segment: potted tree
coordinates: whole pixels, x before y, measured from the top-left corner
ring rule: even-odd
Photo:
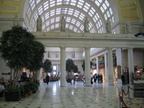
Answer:
[[[72,71],[74,68],[74,63],[72,59],[67,59],[66,62],[66,68],[67,74],[66,81],[69,83],[71,83],[72,77]]]
[[[10,81],[12,85],[11,84],[11,89],[15,89],[20,90],[19,89],[17,86],[17,82],[20,77],[20,74],[22,70],[23,67],[31,69],[29,70],[37,71],[42,65],[42,60],[44,51],[44,47],[41,43],[36,41],[34,35],[30,33],[24,28],[20,26],[13,26],[10,30],[4,31],[2,34],[1,40],[1,44],[0,48],[1,56],[7,63],[7,65],[10,69],[11,70],[11,74]],[[11,90],[8,89],[10,88],[6,88],[5,97],[7,92],[8,94],[8,91],[12,94]],[[15,91],[17,90],[13,90]]]
[[[52,65],[50,60],[48,59],[46,59],[43,64],[43,69],[46,74],[50,73],[51,71],[52,73]],[[44,79],[43,80],[46,84],[46,79]]]
[[[85,61],[83,61],[82,65],[81,65],[83,69],[84,72],[85,70]],[[91,60],[90,62],[90,68],[92,68],[92,64],[93,64]]]
[[[3,91],[5,95],[5,100],[8,101],[19,101],[21,99],[23,90],[23,87],[15,88],[7,87],[9,88],[7,88],[4,90]]]

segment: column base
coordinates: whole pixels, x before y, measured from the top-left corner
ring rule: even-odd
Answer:
[[[112,83],[108,83],[108,86],[114,86],[114,84]]]
[[[129,87],[129,96],[128,94],[129,99],[133,99],[134,97],[134,85],[129,85],[130,89]]]
[[[122,84],[122,83],[121,79],[118,79],[117,84]]]
[[[83,86],[88,87],[92,87],[92,85],[90,84],[86,84]]]

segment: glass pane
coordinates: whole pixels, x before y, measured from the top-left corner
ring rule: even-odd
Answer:
[[[79,27],[81,23],[78,21],[77,21],[76,25]]]
[[[73,27],[71,24],[69,27],[72,31]]]
[[[41,0],[36,0],[37,5]]]
[[[105,4],[107,5],[108,8],[110,6],[109,2],[106,0],[105,0]]]
[[[71,20],[70,16],[69,18],[68,16],[66,19],[67,22],[70,22]]]
[[[60,17],[56,17],[56,20],[54,21],[59,22],[60,21]]]
[[[100,4],[98,1],[95,1],[95,3],[99,8]]]
[[[109,8],[110,14],[113,15],[113,12],[111,8]]]
[[[77,28],[74,28],[75,33],[77,30]]]
[[[104,11],[103,7],[100,7],[100,9],[102,12],[103,14],[104,12]]]
[[[55,23],[55,28],[59,28],[59,23],[57,23],[56,25]]]
[[[76,20],[74,19],[73,18],[71,22],[74,24],[75,24]]]
[[[105,10],[108,8],[106,6],[103,2],[103,5],[102,5]]]
[[[49,25],[49,21],[47,21],[46,24],[47,27]]]
[[[102,3],[103,0],[97,0],[101,3]]]
[[[54,29],[54,25],[53,26],[52,24],[51,29]]]
[[[70,27],[69,26],[69,24],[66,24],[66,28]]]
[[[48,1],[43,4],[44,6],[44,10],[47,10],[49,7]]]

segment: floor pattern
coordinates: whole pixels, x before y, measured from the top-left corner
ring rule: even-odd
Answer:
[[[51,82],[47,85],[46,83],[41,82],[38,92],[26,98],[22,98],[20,101],[16,102],[7,102],[3,99],[5,98],[0,98],[0,108],[89,108],[119,108],[119,102],[118,91],[119,85],[115,84],[114,86],[108,86],[107,83],[98,83],[94,84],[90,87],[85,87],[82,82],[78,82],[74,85],[69,84],[68,83],[66,87],[60,87],[59,85],[59,81],[55,82]],[[138,107],[128,107],[131,108],[144,108],[144,105],[140,105],[139,103],[139,107],[137,104]],[[132,100],[128,100],[127,98],[127,102],[131,104],[129,105],[132,105]],[[141,102],[144,103],[144,99],[142,99]],[[136,102],[137,100],[133,101]]]

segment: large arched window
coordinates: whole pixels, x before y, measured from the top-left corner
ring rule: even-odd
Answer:
[[[83,22],[85,17],[87,17],[89,20],[89,27],[90,33],[104,33],[105,31],[105,22],[108,20],[110,20],[112,25],[114,22],[114,18],[113,11],[108,0],[65,0],[28,0],[27,3],[28,4],[25,9],[26,9],[25,17],[27,25],[30,26],[31,29],[34,30],[36,29],[36,21],[38,17],[38,15],[41,15],[42,21],[42,29],[44,32],[55,31],[59,31],[60,25],[60,20],[61,16],[64,16],[66,20],[66,27],[67,31],[71,31],[79,33],[82,33],[84,30]]]

